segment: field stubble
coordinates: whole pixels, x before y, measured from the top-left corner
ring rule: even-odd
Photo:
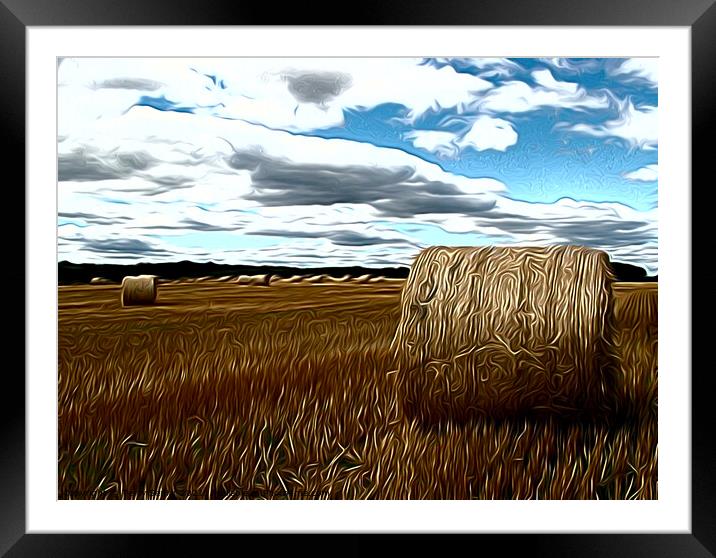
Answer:
[[[155,307],[120,308],[119,286],[79,286],[59,288],[58,468],[60,498],[165,498],[492,499],[656,499],[657,443],[656,284],[616,284],[615,313],[618,329],[617,411],[611,420],[577,421],[556,417],[480,418],[461,425],[446,422],[429,428],[402,417],[391,378],[395,365],[389,347],[399,319],[400,283],[369,285],[286,285],[264,287],[209,283],[161,285]]]

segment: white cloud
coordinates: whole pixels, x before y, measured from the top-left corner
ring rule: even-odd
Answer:
[[[658,74],[659,62],[658,58],[630,58],[611,71],[612,75],[622,75],[628,77],[641,77],[651,82],[654,86],[658,86]]]
[[[518,202],[501,196],[505,185],[490,179],[473,179],[454,175],[403,151],[345,140],[298,136],[246,123],[138,107],[118,118],[98,121],[85,134],[60,143],[60,156],[71,155],[76,147],[90,144],[101,151],[120,147],[128,152],[147,151],[158,163],[131,177],[96,181],[64,181],[59,184],[60,258],[75,261],[169,261],[189,258],[197,261],[278,263],[294,265],[349,265],[359,261],[366,265],[408,264],[418,249],[419,238],[400,228],[402,223],[432,223],[453,234],[481,235],[504,244],[586,243],[600,247],[619,259],[656,269],[656,212],[639,212],[618,204],[584,203],[565,199],[553,204]],[[415,188],[415,194],[406,191],[406,203],[421,192],[419,183],[411,187],[411,176],[421,176],[432,183],[453,185],[465,198],[465,206],[457,205],[444,212],[436,204],[434,212],[407,216],[382,214],[377,204],[351,202],[327,204],[264,205],[256,197],[255,176],[247,170],[232,168],[225,163],[232,150],[219,136],[224,137],[239,151],[261,146],[260,155],[282,166],[279,172],[288,172],[292,165],[301,165],[312,173],[327,163],[339,173],[342,167],[347,177],[355,175],[357,167],[364,170],[411,169],[404,187]],[[191,184],[151,195],[144,192],[153,178],[181,173],[180,163],[195,154],[185,173]],[[493,200],[494,204],[471,214],[469,200]],[[137,248],[135,252],[121,250],[128,243]],[[187,234],[195,244],[186,244]],[[458,235],[453,242],[464,244]],[[107,133],[112,128],[115,140]]]
[[[453,157],[457,155],[460,149],[457,142],[459,137],[454,133],[444,131],[430,130],[414,130],[404,135],[404,139],[411,141],[414,146],[436,154],[440,156]]]
[[[343,264],[361,246],[337,245],[330,240],[331,234],[341,242],[349,231],[355,235],[363,235],[381,244],[410,242],[410,238],[378,231],[371,223],[377,220],[401,219],[384,215],[380,209],[393,206],[357,202],[324,204],[322,200],[294,205],[262,205],[249,169],[233,168],[226,162],[233,152],[229,143],[239,152],[256,154],[279,167],[275,174],[305,170],[299,177],[311,176],[319,168],[335,169],[337,181],[343,168],[347,176],[378,173],[378,178],[405,175],[399,181],[408,200],[422,193],[424,184],[446,184],[467,202],[493,199],[505,186],[497,180],[455,176],[430,163],[403,151],[347,140],[300,136],[255,125],[201,115],[158,111],[145,107],[134,107],[127,114],[95,121],[91,127],[58,144],[60,160],[71,160],[77,152],[90,146],[100,153],[116,153],[119,148],[126,154],[148,153],[154,163],[127,176],[122,175],[100,180],[64,180],[59,183],[59,212],[62,219],[60,257],[77,261],[99,261],[100,253],[82,249],[82,239],[118,239],[139,241],[157,248],[142,254],[142,259],[169,260],[177,257],[177,246],[172,247],[172,240],[191,231],[235,233],[239,245],[241,235],[259,234],[263,231],[283,231],[286,235],[326,233],[326,241],[312,248],[327,257],[334,257],[340,250]],[[249,253],[221,249],[208,256],[200,251],[182,248],[181,254],[198,259],[232,258],[243,260]],[[165,188],[160,184],[163,177],[182,178],[181,187]]]
[[[488,149],[494,149],[500,151],[504,151],[509,147],[516,144],[518,137],[517,133],[511,123],[503,119],[479,115],[468,132],[460,139],[460,146],[471,146],[480,151]]]
[[[571,82],[557,81],[548,69],[532,71],[532,76],[539,85],[550,91],[562,92],[568,95],[572,96],[576,94],[579,87],[577,83]]]
[[[646,166],[624,174],[624,176],[627,180],[649,182],[658,180],[658,165],[656,164],[646,165]]]
[[[443,64],[447,64],[453,61],[469,66],[480,71],[477,75],[482,78],[492,78],[497,77],[501,78],[514,76],[512,75],[523,70],[519,64],[506,58],[484,57],[461,57],[445,58],[443,57],[434,59]]]
[[[450,66],[440,68],[420,64],[420,59],[398,58],[381,59],[379,63],[369,58],[317,59],[276,59],[272,58],[216,59],[87,59],[67,59],[59,69],[60,136],[70,134],[95,119],[118,114],[127,109],[142,95],[163,96],[181,106],[198,107],[218,116],[247,120],[275,128],[302,131],[343,124],[343,110],[350,108],[370,108],[385,103],[397,103],[408,107],[410,120],[416,118],[431,108],[459,108],[468,104],[475,94],[493,88],[491,83],[473,75],[457,72]],[[101,86],[119,78],[135,81],[142,80],[154,82],[162,86],[148,91]]]
[[[581,123],[573,124],[561,123],[557,128],[597,137],[611,137],[624,139],[633,147],[639,147],[645,149],[656,149],[658,142],[658,107],[646,106],[637,109],[629,98],[625,101],[620,103],[620,112],[619,117],[601,124],[587,124]]]
[[[521,113],[545,107],[580,109],[603,109],[609,106],[607,95],[595,96],[590,94],[576,83],[555,80],[553,76],[548,69],[534,71],[532,75],[539,86],[533,87],[522,81],[509,81],[496,88],[489,90],[478,99],[476,106],[483,111],[492,112]]]
[[[451,234],[482,235],[506,244],[585,243],[604,248],[614,257],[656,270],[656,212],[638,212],[617,204],[580,203],[565,199],[551,205],[520,202],[503,197],[507,187],[496,179],[460,177],[401,150],[354,141],[313,137],[266,128],[275,125],[289,129],[336,121],[345,106],[374,106],[390,98],[409,106],[415,115],[436,105],[458,107],[472,98],[469,87],[485,88],[483,81],[443,68],[388,63],[383,71],[350,60],[330,61],[333,71],[352,75],[349,88],[334,96],[334,84],[323,74],[317,82],[324,89],[289,92],[281,61],[257,62],[252,68],[222,66],[222,73],[200,65],[208,62],[200,59],[190,79],[181,73],[183,95],[175,85],[180,67],[171,59],[145,67],[135,60],[105,73],[88,71],[84,60],[62,65],[60,96],[60,134],[68,137],[58,144],[63,180],[59,183],[60,259],[101,262],[168,261],[186,259],[232,263],[245,262],[299,265],[407,265],[416,252],[418,236],[402,226],[412,223],[436,225]],[[511,122],[484,114],[472,120],[464,120],[470,129],[458,135],[443,130],[415,131],[408,137],[417,147],[454,156],[468,144],[478,150],[506,150],[519,139]],[[596,101],[574,84],[555,80],[550,72],[534,72],[537,88],[513,81],[504,87],[528,87],[525,100],[488,89],[485,100],[517,107],[516,112],[551,102],[584,107]],[[230,114],[249,116],[258,124],[216,117],[210,109],[193,114],[130,106],[141,92],[132,87],[149,87],[151,96],[163,96],[178,103],[208,105],[223,102]],[[627,104],[619,121],[580,131],[597,135],[633,138],[653,135],[639,118],[652,116]],[[315,62],[315,67],[292,60],[291,72],[327,70],[326,61]],[[226,90],[202,74],[216,72],[217,80],[227,80]],[[338,90],[348,84],[338,77]]]
[[[462,134],[436,130],[417,130],[407,133],[404,138],[411,141],[414,146],[434,153],[440,156],[456,157],[463,148],[470,146],[479,151],[490,149],[504,151],[509,147],[517,143],[518,135],[511,123],[503,119],[483,115],[479,115],[473,122],[469,129]]]

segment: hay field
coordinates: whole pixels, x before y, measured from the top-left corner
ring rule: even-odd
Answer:
[[[227,282],[160,283],[155,306],[122,308],[118,284],[59,287],[58,469],[60,498],[187,498],[470,499],[648,499],[657,498],[657,453],[656,284],[616,284],[613,291],[619,365],[616,379],[617,411],[607,419],[577,420],[549,416],[494,419],[479,416],[460,425],[448,421],[428,427],[402,415],[392,379],[395,363],[389,348],[400,318],[400,282],[371,283],[239,285]]]

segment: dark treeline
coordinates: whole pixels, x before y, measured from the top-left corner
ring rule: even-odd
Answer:
[[[58,263],[58,281],[60,285],[89,283],[93,277],[101,277],[119,283],[124,276],[146,274],[155,275],[161,278],[171,280],[186,278],[268,274],[284,277],[290,277],[294,275],[316,275],[323,274],[334,277],[341,277],[345,275],[356,277],[367,274],[392,278],[404,278],[408,276],[409,267],[368,268],[359,266],[347,267],[322,267],[302,268],[279,266],[234,265],[185,261],[166,263],[141,263],[128,265],[116,264],[79,264],[63,261]],[[642,282],[658,281],[656,276],[648,276],[643,268],[624,263],[615,262],[611,263],[618,281]]]
[[[368,268],[359,266],[347,267],[321,267],[301,268],[282,266],[235,265],[212,263],[201,263],[186,261],[167,263],[141,263],[129,265],[113,264],[79,264],[63,261],[58,264],[58,284],[89,283],[93,277],[101,277],[113,281],[120,282],[124,276],[147,274],[170,280],[186,278],[211,277],[269,274],[282,277],[290,277],[294,275],[316,275],[323,274],[337,278],[346,275],[355,277],[367,274],[374,276],[383,276],[393,278],[404,278],[408,276],[409,267]]]

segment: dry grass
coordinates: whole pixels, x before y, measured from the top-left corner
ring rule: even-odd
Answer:
[[[563,498],[656,498],[656,367],[651,365],[651,322],[643,317],[643,289],[616,289],[616,311],[623,324],[619,350],[631,352],[622,356],[619,420],[574,422],[552,417],[503,419],[477,418],[461,425],[448,422],[429,428],[402,417],[387,373],[395,368],[389,347],[399,320],[401,283],[314,285],[243,286],[219,283],[161,285],[154,307],[120,308],[118,285],[60,288],[59,333],[59,498]]]

